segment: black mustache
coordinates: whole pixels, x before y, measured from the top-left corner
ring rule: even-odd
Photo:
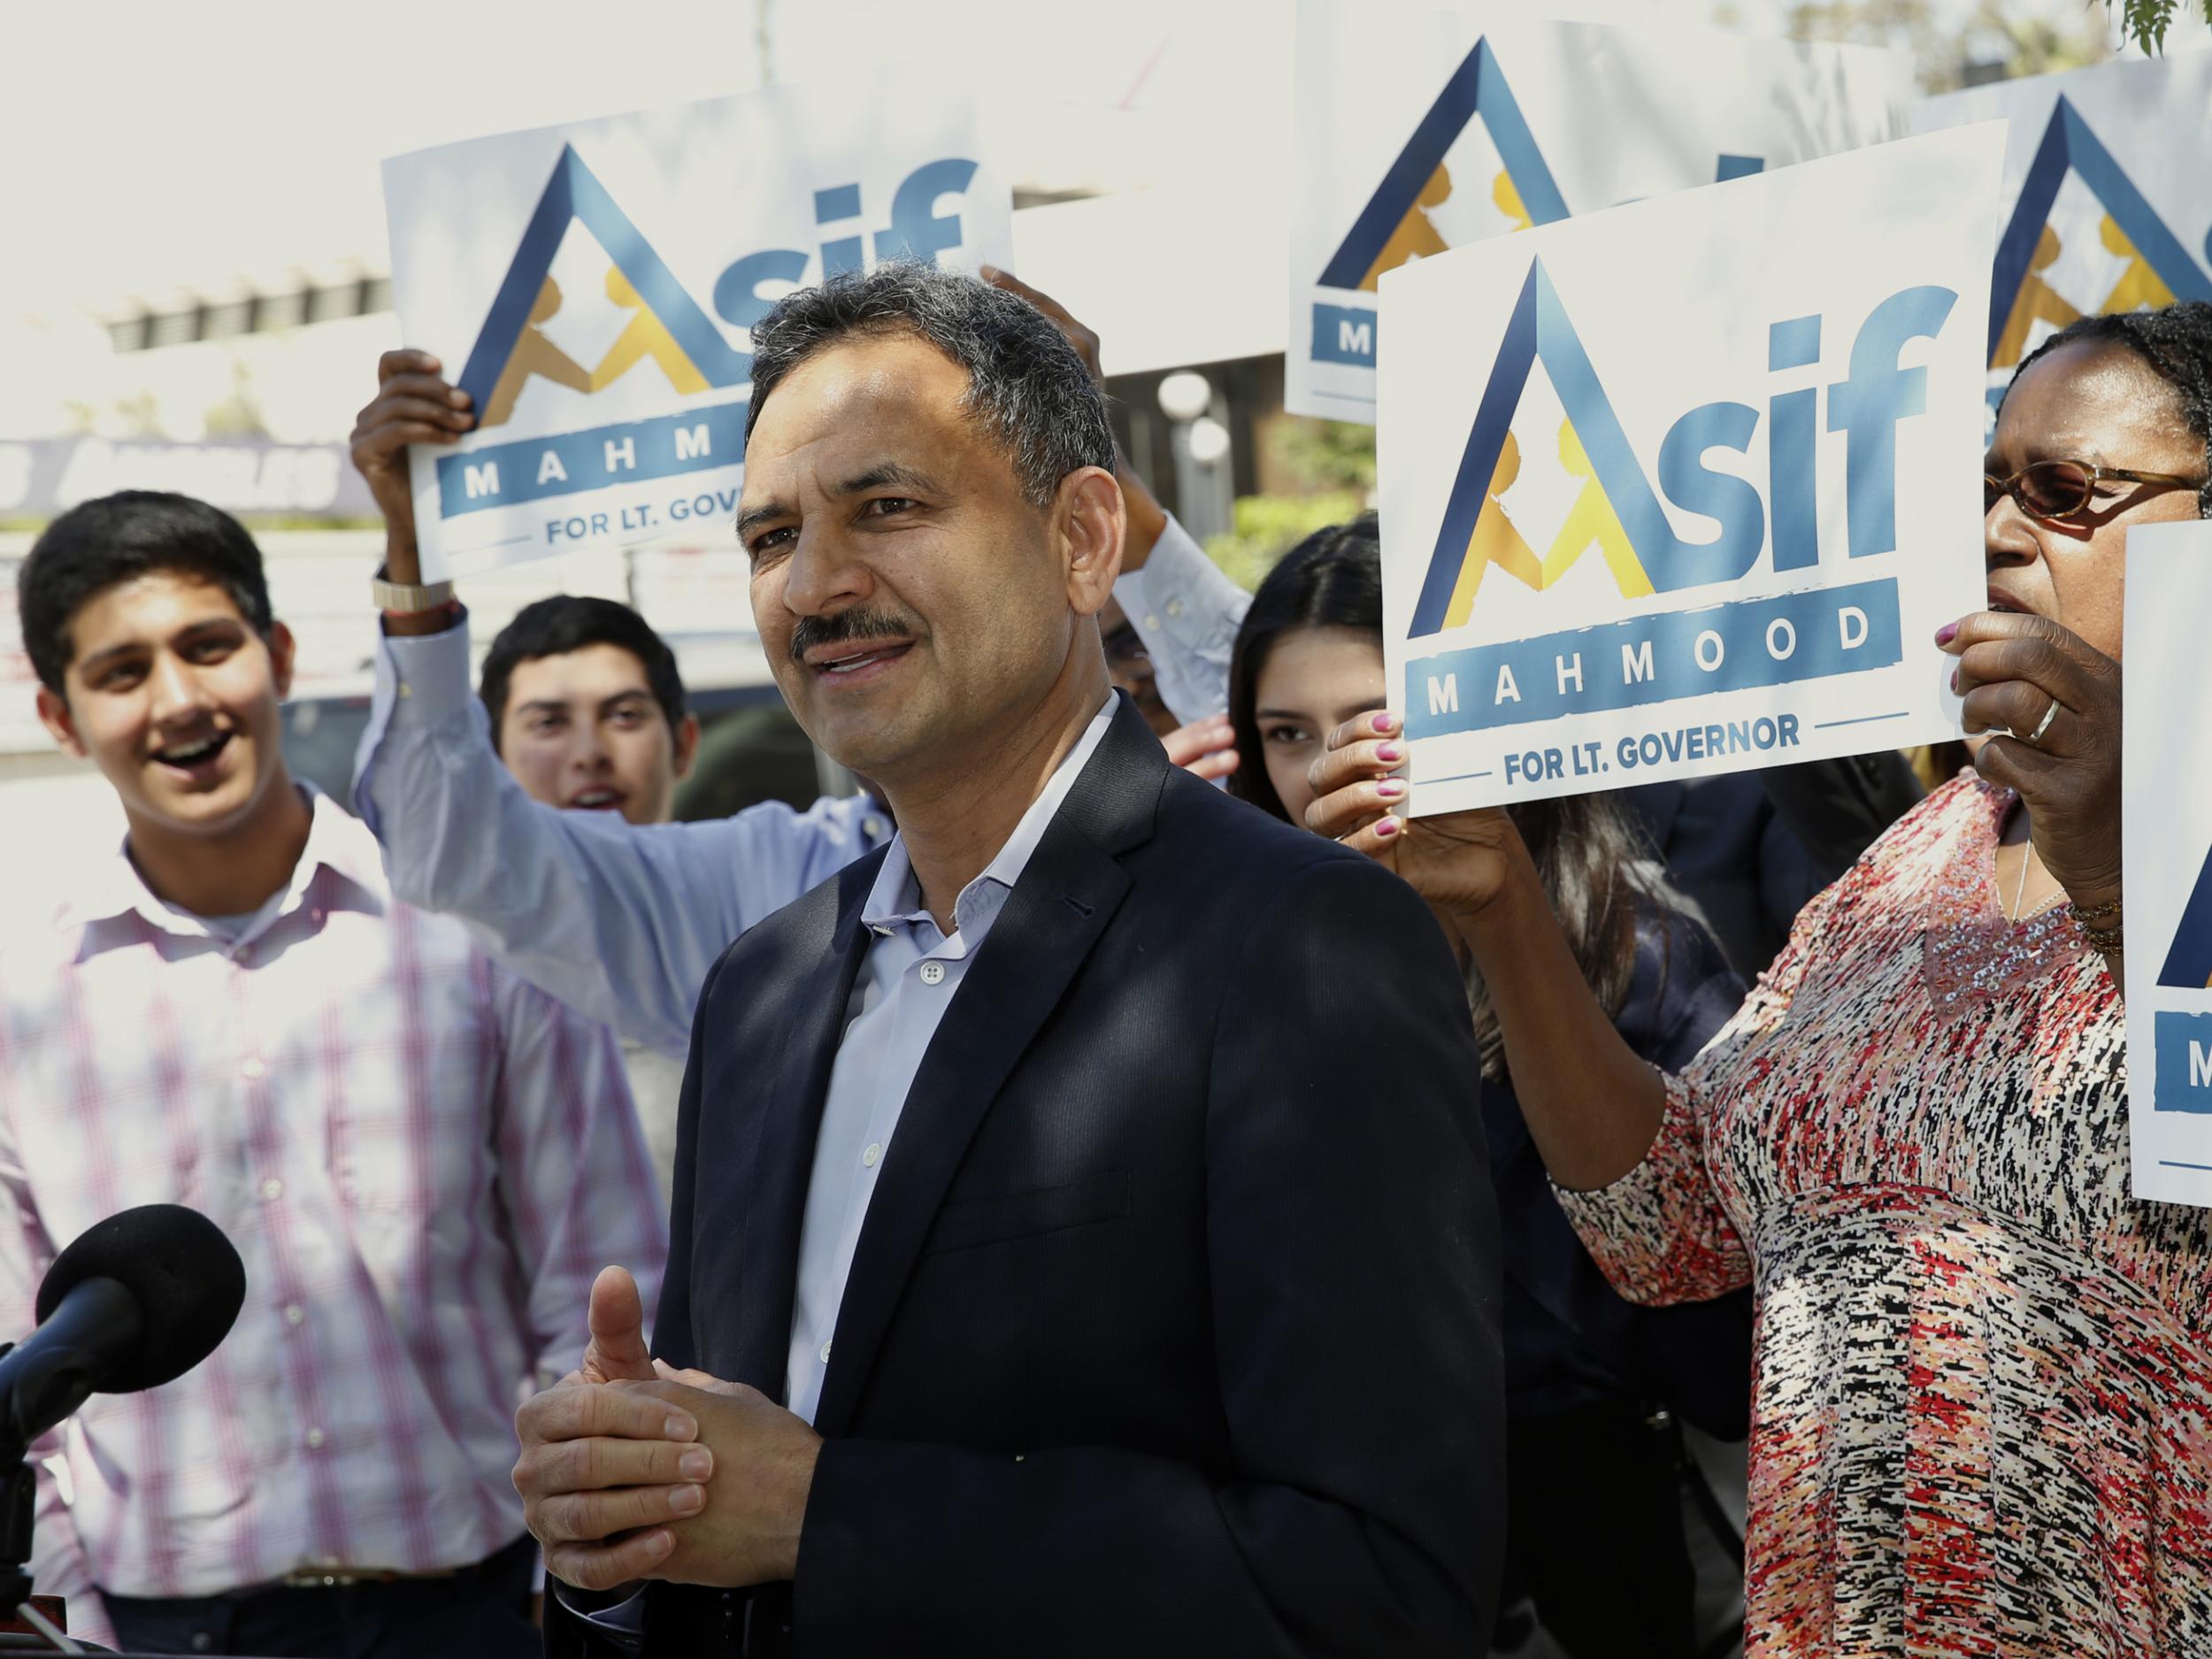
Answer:
[[[890,612],[860,607],[826,616],[805,616],[798,618],[787,642],[787,654],[794,663],[803,664],[806,655],[818,648],[884,638],[912,639],[920,632],[910,620]]]

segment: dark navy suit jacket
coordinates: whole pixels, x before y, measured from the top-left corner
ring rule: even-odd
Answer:
[[[816,1422],[824,1436],[793,1585],[740,1594],[655,1586],[644,1609],[648,1652],[1077,1655],[1469,1655],[1487,1638],[1503,1541],[1497,1226],[1476,1104],[1479,1063],[1461,983],[1440,932],[1410,888],[1368,860],[1250,810],[1175,769],[1125,699],[978,953],[915,1078],[853,1256]],[[869,936],[858,920],[880,853],[756,926],[726,954],[703,988],[681,1107],[670,1263],[654,1338],[661,1356],[783,1396],[802,1217],[820,1113]]]

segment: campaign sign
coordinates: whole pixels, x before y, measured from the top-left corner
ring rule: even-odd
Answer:
[[[1417,811],[1429,813],[1855,753],[1958,734],[1937,627],[1982,605],[1980,334],[2001,127],[1993,124],[1906,141],[1535,228],[1405,266],[1383,278],[1379,452],[1388,685],[1407,721]]]
[[[787,88],[464,142],[396,157],[384,165],[396,305],[410,343],[436,352],[480,414],[480,426],[452,448],[416,447],[411,457],[419,536],[427,580],[551,552],[730,524],[741,484],[753,325],[792,288],[892,258],[928,258],[957,270],[1010,262],[1010,187],[981,157],[966,104],[862,81],[851,87]]]
[[[1986,330],[1991,417],[2016,365],[2048,334],[2081,317],[2212,298],[2212,52],[2152,62],[2117,64],[1999,84],[1920,101],[1913,114],[1919,131],[2003,117],[2010,122]]]
[[[1291,223],[1286,407],[1294,412],[1369,423],[1374,419],[1378,280],[1400,265],[1515,230],[1894,138],[1907,131],[1910,90],[1909,55],[1887,50],[1764,41],[1718,30],[1620,27],[1533,19],[1524,7],[1491,4],[1432,12],[1340,0],[1302,0],[1298,16],[1294,74],[1297,128]]]
[[[2200,520],[2134,527],[2127,538],[2124,658],[2123,811],[2127,1037],[2133,1189],[2138,1198],[2212,1205],[2212,720],[2206,719],[2200,619],[2212,615],[2212,522]]]

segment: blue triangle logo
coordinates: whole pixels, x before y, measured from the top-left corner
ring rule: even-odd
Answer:
[[[2101,204],[2119,234],[2177,300],[2212,300],[2212,277],[2191,257],[2065,96],[2058,99],[2001,242],[1993,265],[1986,358],[1994,367],[2024,288],[2049,257],[2038,258],[2051,211],[2069,171],[2078,175]]]
[[[1356,290],[1366,285],[1371,273],[1401,227],[1417,211],[1450,149],[1471,120],[1481,118],[1531,223],[1546,225],[1571,215],[1488,41],[1478,40],[1419,123],[1319,277],[1322,286]]]
[[[742,386],[750,377],[750,354],[734,348],[699,307],[572,146],[564,146],[461,373],[458,386],[472,396],[474,409],[486,410],[509,359],[522,339],[570,222],[581,221],[709,386],[719,388]]]
[[[2159,974],[2158,983],[2162,986],[2200,990],[2212,987],[2212,853],[2208,853],[2180,919],[2174,940]]]

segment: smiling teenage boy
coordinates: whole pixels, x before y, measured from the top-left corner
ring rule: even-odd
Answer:
[[[588,1335],[579,1313],[592,1270],[610,1251],[659,1271],[665,1242],[641,1135],[611,1036],[499,969],[457,925],[394,902],[368,831],[288,773],[279,739],[294,643],[271,611],[258,549],[234,519],[186,496],[133,491],[79,506],[42,534],[19,576],[19,612],[42,718],[63,749],[96,764],[121,799],[129,833],[104,874],[65,896],[50,926],[0,947],[0,1325],[28,1329],[32,1296],[56,1248],[107,1214],[141,1202],[181,1202],[211,1215],[245,1258],[248,1301],[227,1341],[195,1372],[151,1394],[96,1400],[58,1438],[74,1495],[42,1489],[36,1565],[42,1587],[69,1594],[76,1630],[139,1651],[434,1655],[534,1654],[527,1611],[533,1555],[509,1478],[516,1391],[575,1366]]]

